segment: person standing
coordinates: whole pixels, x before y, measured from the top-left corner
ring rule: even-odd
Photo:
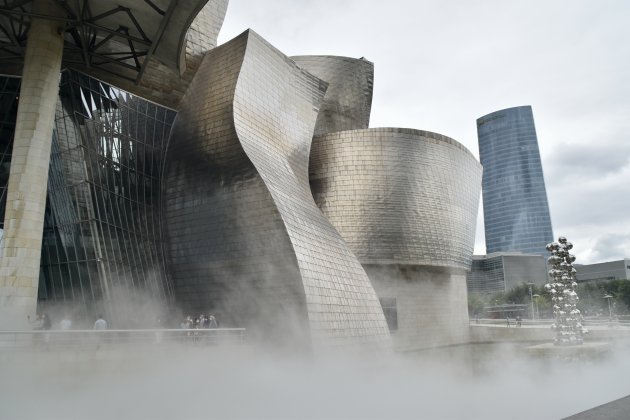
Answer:
[[[213,329],[219,328],[218,327],[218,323],[214,315],[213,314],[209,314],[211,315],[208,318],[208,328]]]
[[[31,320],[31,319],[30,315],[27,315],[28,322],[32,325],[34,331],[35,330],[41,330],[43,325],[43,316],[38,313],[37,313],[34,320]]]
[[[93,329],[96,331],[104,331],[108,329],[108,327],[107,323],[103,317],[103,316],[99,314],[96,321],[95,321]],[[98,333],[95,338],[97,339],[97,343],[96,347],[97,351],[100,348],[101,344],[106,343],[107,338],[104,333]]]
[[[42,317],[41,328],[43,330],[50,330],[52,327],[52,323],[50,318],[48,314],[46,313],[44,313]]]
[[[60,329],[63,330],[70,330],[72,326],[72,322],[70,318],[71,317],[65,316],[60,322]]]
[[[108,328],[107,322],[106,322],[102,316],[99,313],[98,318],[95,322],[93,329],[96,330],[107,330]]]

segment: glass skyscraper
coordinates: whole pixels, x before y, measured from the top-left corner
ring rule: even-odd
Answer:
[[[546,254],[545,244],[554,241],[540,156],[531,106],[522,106],[497,111],[477,119],[480,162],[484,167],[482,183],[486,247],[486,253],[513,251],[525,253]]]

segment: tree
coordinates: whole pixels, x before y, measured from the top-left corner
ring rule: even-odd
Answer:
[[[486,306],[486,302],[481,296],[477,294],[473,294],[469,293],[468,296],[468,312],[470,317],[476,317],[483,314],[484,307]]]
[[[615,314],[628,314],[630,306],[630,280],[600,280],[598,281],[591,281],[578,284],[578,293],[581,299],[581,306],[584,310],[586,316],[593,316],[599,314],[608,315],[608,304],[604,297],[607,293],[614,297],[615,309]]]

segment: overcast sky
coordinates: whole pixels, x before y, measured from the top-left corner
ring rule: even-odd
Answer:
[[[565,235],[574,243],[578,263],[601,262],[630,256],[630,1],[620,0],[481,0],[477,1],[433,0],[231,0],[219,41],[223,43],[250,27],[287,55],[320,54],[365,57],[375,63],[375,84],[370,127],[407,127],[437,132],[455,138],[478,157],[476,119],[490,112],[514,106],[531,105],[533,109],[555,236]],[[485,254],[482,212],[480,208],[475,253]]]

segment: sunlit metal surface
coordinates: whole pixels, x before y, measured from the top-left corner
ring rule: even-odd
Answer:
[[[308,184],[308,160],[312,135],[318,112],[327,84],[306,72],[252,31],[247,32],[207,54],[180,108],[168,149],[169,158],[165,179],[165,209],[171,267],[177,299],[192,308],[210,309],[224,322],[247,326],[252,335],[264,330],[267,340],[290,336],[291,342],[389,344],[389,334],[380,304],[365,272],[343,240],[315,205]]]

